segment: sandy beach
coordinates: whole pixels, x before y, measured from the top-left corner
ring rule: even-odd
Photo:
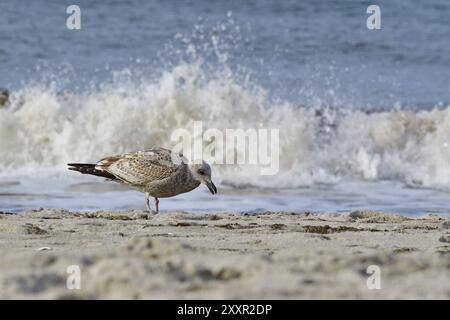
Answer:
[[[63,210],[41,209],[21,214],[0,213],[0,298],[51,299],[83,298],[106,299],[122,298],[127,299],[291,299],[409,299],[422,298],[450,299],[450,218],[432,215],[413,218],[368,211],[355,211],[341,214],[268,212],[256,215],[243,215],[223,213],[209,214],[196,214],[184,212],[163,213],[155,216],[142,211],[92,212],[71,212]],[[67,289],[68,266],[79,266],[81,289]],[[367,279],[373,275],[366,273],[369,266],[379,267],[380,289],[368,289]]]

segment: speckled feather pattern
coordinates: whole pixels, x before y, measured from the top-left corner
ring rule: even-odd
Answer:
[[[200,185],[200,182],[194,179],[187,165],[182,160],[180,156],[174,164],[172,159],[170,150],[162,148],[154,148],[148,150],[129,153],[105,158],[99,161],[95,167],[98,170],[105,171],[115,176],[117,180],[127,185],[143,192],[147,192],[154,197],[170,197],[193,190]]]

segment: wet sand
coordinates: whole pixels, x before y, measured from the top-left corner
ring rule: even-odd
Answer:
[[[164,213],[154,216],[143,211],[95,212],[85,213],[48,209],[42,209],[18,215],[0,212],[0,298],[51,299],[82,298],[107,299],[115,298],[134,299],[334,299],[408,299],[425,298],[450,299],[450,218],[431,215],[413,218],[367,211],[356,211],[342,214],[324,213],[320,214],[273,212],[255,215],[242,215],[222,213],[210,214],[195,214],[183,212]],[[67,289],[68,266],[79,266],[81,289]],[[367,283],[377,285],[366,269],[379,267],[381,289],[368,289]]]

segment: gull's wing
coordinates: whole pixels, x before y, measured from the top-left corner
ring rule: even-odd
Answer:
[[[172,161],[171,150],[160,148],[155,148],[147,150],[129,153],[105,158],[101,160],[96,164],[95,169],[105,171],[113,175],[118,179],[128,184],[135,186],[144,186],[153,181],[160,180],[167,178],[174,174],[184,163],[181,159],[182,155],[179,155],[181,161]]]

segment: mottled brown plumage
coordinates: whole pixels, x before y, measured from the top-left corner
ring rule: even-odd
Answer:
[[[213,195],[218,191],[211,180],[211,171],[210,167],[206,162],[190,165],[186,164],[181,154],[173,154],[170,150],[162,148],[154,148],[144,151],[140,151],[107,157],[94,164],[78,163],[72,163],[68,164],[70,169],[81,173],[99,176],[125,184],[135,189],[146,193],[146,205],[150,211],[149,196],[155,197],[156,211],[159,212],[159,202],[158,198],[170,197],[193,190],[202,183],[206,184]]]

